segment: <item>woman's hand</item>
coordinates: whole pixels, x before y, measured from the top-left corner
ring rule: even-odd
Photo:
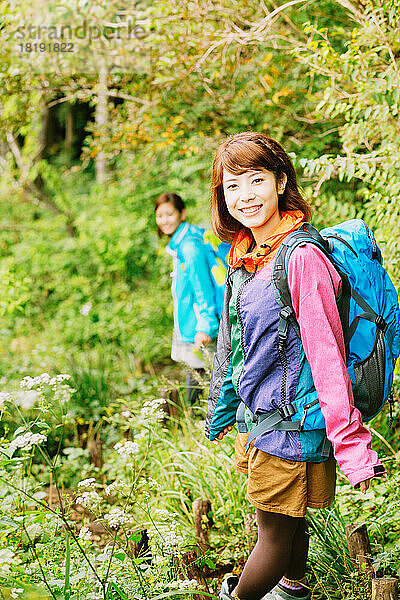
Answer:
[[[215,444],[218,444],[221,439],[229,432],[232,430],[233,426],[231,425],[227,426],[229,427],[223,428],[225,429],[221,432],[219,434],[215,440],[213,440],[214,445]]]
[[[364,495],[370,486],[370,481],[368,478],[367,480],[360,482],[360,490]]]
[[[197,349],[201,349],[203,347],[207,347],[211,342],[212,341],[210,337],[206,333],[202,332],[197,332],[195,336],[194,342],[195,346]]]

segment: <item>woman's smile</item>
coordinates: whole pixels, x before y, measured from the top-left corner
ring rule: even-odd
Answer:
[[[262,205],[260,204],[258,205],[257,205],[249,207],[244,207],[240,209],[239,210],[244,214],[249,216],[253,216],[254,215],[261,209]]]

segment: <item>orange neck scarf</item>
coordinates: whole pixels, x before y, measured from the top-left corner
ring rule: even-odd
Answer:
[[[263,267],[271,261],[282,242],[289,233],[299,228],[305,220],[304,214],[299,210],[295,210],[281,213],[281,219],[278,225],[269,234],[264,243],[268,246],[261,250],[255,250],[248,252],[250,247],[254,240],[252,234],[247,229],[242,229],[237,232],[233,240],[228,260],[228,265],[233,268],[243,265],[247,271],[252,272]]]

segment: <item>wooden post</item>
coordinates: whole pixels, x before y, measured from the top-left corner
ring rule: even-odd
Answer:
[[[149,540],[148,533],[146,528],[141,528],[130,532],[130,536],[134,535],[136,539],[140,537],[137,541],[133,540],[129,542],[129,548],[132,553],[133,557],[138,558],[144,557],[148,555],[149,549]]]
[[[209,547],[208,532],[212,524],[209,514],[211,510],[211,504],[210,500],[195,499],[192,504],[192,508],[193,512],[196,535],[197,540],[199,544],[203,549]]]
[[[175,558],[174,562],[186,579],[190,580],[194,579],[201,585],[204,590],[208,591],[207,583],[201,569],[196,562],[198,557],[196,551],[191,550],[191,551],[186,552],[180,556]],[[209,596],[204,596],[201,592],[194,595],[194,600],[210,600]]]
[[[365,524],[351,523],[345,527],[346,534],[350,557],[353,562],[360,566],[364,565],[369,570],[373,570],[372,564],[371,549],[367,529]]]
[[[162,388],[160,391],[160,398],[165,399],[166,403],[163,409],[165,411],[167,418],[174,419],[178,418],[179,410],[179,394],[177,388]]]
[[[89,451],[90,458],[90,462],[100,469],[101,469],[103,465],[102,442],[101,440],[93,440],[88,442],[87,446]]]
[[[253,513],[247,513],[244,518],[244,526],[247,543],[249,551],[250,552],[252,551],[257,541],[258,535],[257,525],[256,520],[256,515]]]
[[[372,600],[398,600],[398,579],[393,577],[383,577],[385,578],[373,579],[372,582]]]

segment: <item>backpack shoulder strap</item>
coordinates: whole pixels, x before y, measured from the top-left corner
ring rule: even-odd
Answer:
[[[290,258],[293,251],[299,246],[303,246],[307,243],[311,243],[318,247],[329,259],[330,245],[329,240],[323,238],[317,230],[310,223],[303,223],[300,228],[288,235],[279,248],[275,258],[272,270],[271,279],[273,285],[276,298],[281,308],[281,317],[279,325],[279,335],[286,338],[287,334],[288,322],[291,322],[299,338],[300,336],[300,330],[294,314],[288,280],[288,267]]]

